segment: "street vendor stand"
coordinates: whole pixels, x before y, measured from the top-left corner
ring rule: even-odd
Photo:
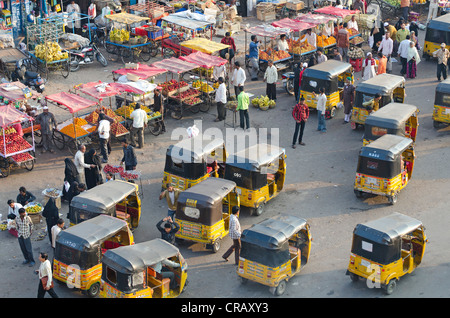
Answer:
[[[310,23],[314,25],[315,32],[317,35],[317,48],[322,49],[324,54],[329,55],[334,47],[336,47],[336,39],[334,36],[334,23],[337,23],[338,18],[334,16],[329,15],[306,13],[308,14],[299,14],[295,19],[302,22]]]
[[[250,64],[250,60],[248,52],[249,46],[247,42],[247,33],[258,36],[264,38],[264,48],[268,47],[267,46],[267,38],[272,42],[283,34],[289,35],[290,29],[281,28],[267,25],[263,25],[259,26],[251,27],[245,29],[245,65],[249,73],[251,68]],[[260,56],[259,59],[259,73],[265,74],[264,73],[267,67],[267,58],[265,59]],[[289,56],[284,58],[274,59],[274,64],[277,63],[286,62],[290,63],[293,58],[290,54]],[[261,47],[260,50],[261,53]]]
[[[72,154],[75,154],[79,145],[83,144],[87,145],[92,143],[91,135],[96,131],[97,127],[94,125],[88,123],[82,116],[78,116],[78,112],[98,104],[97,102],[77,95],[73,93],[62,92],[50,95],[45,97],[46,101],[51,103],[61,108],[69,111],[72,115],[72,119],[67,120],[57,125],[57,129],[53,131],[53,141],[56,147],[60,150],[63,150],[66,146]]]
[[[105,48],[108,53],[119,56],[124,64],[141,60],[145,62],[149,61],[151,57],[154,44],[145,36],[138,36],[134,37],[130,36],[132,29],[146,23],[150,19],[147,17],[142,17],[129,13],[124,12],[105,16],[106,19],[110,20],[113,26],[109,34],[105,40]]]
[[[12,80],[11,75],[11,73],[15,70],[17,62],[23,59],[27,59],[28,57],[25,53],[20,50],[16,48],[9,47],[7,48],[0,49],[0,71],[8,80]]]
[[[152,66],[166,69],[166,70],[172,74],[172,79],[169,81],[166,74],[166,82],[159,85],[164,88],[162,91],[163,95],[168,97],[169,102],[168,107],[171,111],[171,116],[176,119],[182,119],[184,109],[188,109],[193,113],[197,113],[200,111],[207,111],[206,106],[209,110],[209,105],[199,98],[200,92],[197,90],[190,87],[186,82],[182,80],[183,74],[198,68],[198,65],[193,63],[187,62],[177,58],[172,57],[172,58],[153,63]],[[177,76],[177,80],[173,78],[175,74]]]
[[[314,13],[317,13],[325,15],[330,15],[338,18],[338,22],[343,21],[346,17],[359,14],[360,10],[354,10],[340,9],[332,6],[329,6],[321,8],[314,10]],[[353,29],[348,29],[350,35],[349,39],[351,40],[357,37],[361,37],[361,33],[357,30]]]
[[[0,106],[0,126],[1,130],[0,141],[0,175],[7,177],[10,173],[11,167],[17,166],[18,167],[23,166],[26,170],[30,171],[34,168],[35,160],[34,154],[35,150],[33,128],[32,131],[32,144],[28,143],[21,135],[19,130],[18,132],[15,127],[18,127],[23,120],[31,121],[31,125],[33,125],[33,118],[16,109],[12,106],[8,105],[9,106]]]

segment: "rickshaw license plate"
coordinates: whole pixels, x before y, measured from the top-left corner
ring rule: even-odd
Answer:
[[[368,261],[361,259],[360,265],[368,268],[370,267],[371,263]]]
[[[373,187],[378,185],[378,179],[370,177],[367,177],[366,179],[366,183],[371,186]]]

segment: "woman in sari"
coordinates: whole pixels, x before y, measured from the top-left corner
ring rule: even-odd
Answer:
[[[86,185],[87,189],[90,189],[102,183],[101,168],[102,170],[100,159],[95,150],[95,149],[91,148],[88,152],[85,153],[84,157],[85,163],[91,165],[95,165],[95,168],[87,169],[85,169],[85,173]]]
[[[420,61],[420,57],[418,52],[413,41],[410,41],[410,45],[408,50],[407,63],[406,77],[409,78],[414,78],[418,75],[416,73],[417,69],[417,65]]]

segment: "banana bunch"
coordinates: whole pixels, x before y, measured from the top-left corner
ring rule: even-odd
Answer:
[[[40,213],[43,209],[42,205],[38,204],[30,206],[29,206],[25,208],[25,209],[28,215],[29,214],[35,214]]]
[[[214,88],[210,86],[207,82],[203,82],[203,81],[198,80],[194,82],[193,81],[192,87],[200,89],[201,91],[206,93],[214,91]]]
[[[0,225],[0,230],[2,231],[7,230],[7,224],[3,223],[1,224]]]
[[[36,46],[35,51],[36,57],[42,60],[49,62],[62,60],[68,58],[68,52],[63,52],[62,53],[61,48],[57,42],[47,42],[44,44],[40,44]]]
[[[266,110],[269,108],[274,108],[276,104],[277,103],[273,100],[269,99],[269,97],[267,96],[261,96],[258,98],[253,98],[251,102],[252,104],[255,108],[259,108],[262,110]]]
[[[110,33],[110,41],[115,43],[118,42],[128,42],[130,37],[130,32],[126,31],[128,30],[120,29],[112,29]]]

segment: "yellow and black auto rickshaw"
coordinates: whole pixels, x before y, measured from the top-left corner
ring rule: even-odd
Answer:
[[[270,287],[270,291],[274,294],[279,296],[283,294],[286,288],[287,281],[295,275],[305,266],[309,259],[312,239],[309,226],[306,220],[295,216],[283,214],[278,215],[267,219],[244,230],[241,236],[241,247],[239,263],[237,270],[237,274],[241,278],[241,282],[245,283],[250,280]]]
[[[329,60],[315,65],[304,70],[301,82],[300,95],[304,97],[305,101],[309,108],[313,109],[317,109],[317,100],[314,96],[313,92],[319,95],[319,88],[324,87],[327,98],[325,118],[329,119],[335,116],[338,105],[343,99],[343,89],[345,80],[347,77],[351,77],[353,82],[353,68],[351,64],[334,60]]]
[[[174,298],[180,295],[184,290],[187,284],[187,274],[188,266],[185,260],[179,251],[177,247],[161,239],[153,239],[153,240],[132,245],[120,247],[113,250],[109,250],[103,255],[102,262],[102,269],[100,293],[100,297],[105,298]],[[173,273],[173,287],[171,289],[170,278],[163,276],[165,271]],[[170,266],[166,261],[177,264],[177,267]]]
[[[138,185],[136,184],[118,180],[111,180],[81,193],[73,198],[70,204],[69,211],[69,216],[70,224],[73,225],[103,214],[110,215],[124,220],[128,223],[129,227],[133,230],[137,228],[139,224],[141,213],[141,202],[138,190]]]
[[[435,92],[435,97],[434,108],[432,116],[434,128],[439,128],[443,124],[448,126],[450,123],[450,79],[447,79],[437,84]]]
[[[227,156],[224,139],[218,138],[212,139],[202,134],[193,137],[184,139],[174,145],[169,146],[166,152],[166,159],[162,184],[164,190],[169,182],[174,187],[183,190],[185,190],[211,176],[215,177],[219,177],[222,168]]]
[[[66,284],[67,286],[75,288],[87,293],[91,297],[97,296],[100,290],[100,281],[102,269],[101,261],[103,253],[110,249],[134,244],[134,237],[125,221],[108,215],[100,215],[96,217],[85,221],[60,232],[57,237],[53,265],[53,278]]]
[[[390,103],[376,112],[372,112],[366,119],[365,126],[365,131],[363,141],[363,145],[366,145],[376,139],[386,134],[390,134],[404,136],[410,138],[414,143],[416,139],[419,124],[418,121],[418,115],[419,111],[417,107],[411,104],[397,103]]]
[[[445,43],[447,49],[450,49],[450,15],[446,14],[430,20],[428,24],[427,23],[425,38],[423,50],[423,57],[428,60],[433,57],[433,52],[441,48],[441,44]]]
[[[368,286],[378,288],[382,287],[387,294],[391,294],[395,291],[398,279],[403,276],[412,272],[421,264],[424,254],[427,241],[424,227],[420,221],[406,215],[398,213],[393,214],[362,224],[357,224],[353,232],[353,240],[352,244],[349,265],[346,273],[355,282],[364,277]]]
[[[258,216],[262,214],[266,203],[277,196],[284,187],[285,177],[286,173],[285,150],[279,147],[267,144],[261,143],[249,147],[237,152],[233,155],[230,155],[227,159],[225,167],[225,179],[233,181],[236,183],[240,199],[240,205],[251,209],[251,214]]]
[[[398,193],[407,185],[412,176],[414,166],[415,158],[414,148],[412,147],[413,141],[409,138],[401,136],[386,134],[367,145],[362,147],[359,155],[354,186],[355,195],[360,199],[364,193],[369,193],[377,195],[386,196],[391,204],[396,204]]]
[[[384,73],[383,74],[377,75],[369,79],[358,84],[355,90],[355,101],[352,110],[351,121],[351,128],[356,129],[361,125],[365,124],[366,117],[372,112],[373,108],[374,99],[377,94],[381,94],[381,98],[378,102],[378,107],[380,108],[392,102],[403,103],[405,98],[405,77]]]
[[[229,230],[229,220],[233,206],[239,206],[239,195],[237,192],[235,182],[219,178],[209,178],[204,181],[195,185],[179,194],[175,218],[175,222],[179,224],[180,228],[175,235],[177,241],[182,241],[186,240],[203,243],[209,248],[216,252],[220,249],[222,238],[228,234]]]

